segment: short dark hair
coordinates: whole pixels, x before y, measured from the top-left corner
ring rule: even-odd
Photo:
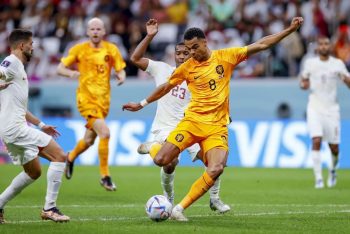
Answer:
[[[17,46],[19,42],[28,41],[33,35],[33,33],[31,31],[23,29],[14,29],[10,34],[8,38],[9,44],[11,48],[13,48]]]
[[[184,36],[184,40],[191,40],[196,37],[199,39],[205,39],[205,35],[203,31],[199,28],[193,27],[188,29],[185,32]]]
[[[180,46],[184,46],[185,45],[183,41],[179,42],[175,45],[175,47]]]

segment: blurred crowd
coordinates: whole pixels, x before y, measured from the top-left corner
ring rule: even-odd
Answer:
[[[1,60],[8,52],[8,46],[6,40],[9,32],[15,28],[29,28],[35,33],[35,55],[27,68],[32,82],[50,79],[59,79],[55,72],[60,59],[73,44],[86,39],[86,22],[92,17],[99,17],[104,21],[108,35],[106,39],[117,44],[123,56],[127,62],[127,75],[142,78],[147,77],[129,62],[129,55],[145,35],[145,22],[150,18],[156,18],[160,24],[159,32],[147,52],[148,57],[174,64],[174,44],[180,40],[186,28],[195,26],[203,29],[206,33],[210,49],[215,49],[236,46],[243,46],[254,42],[264,36],[278,32],[287,27],[294,16],[304,16],[304,24],[301,29],[284,40],[280,44],[269,50],[252,57],[237,68],[234,76],[240,78],[275,77],[294,77],[298,75],[303,58],[315,54],[315,41],[318,36],[329,36],[333,44],[334,55],[340,58],[350,67],[350,43],[349,39],[350,7],[350,0],[1,0],[0,11],[0,54]]]

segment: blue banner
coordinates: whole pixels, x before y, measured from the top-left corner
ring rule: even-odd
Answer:
[[[229,125],[229,146],[230,150],[228,162],[228,166],[251,167],[259,167],[300,168],[311,167],[312,163],[310,155],[310,142],[305,121],[235,121]],[[150,130],[152,119],[125,119],[123,120],[113,120],[107,121],[111,133],[109,162],[110,165],[140,165],[144,166],[153,164],[152,160],[146,155],[139,155],[136,150],[139,144],[145,141],[149,141],[151,137]],[[83,138],[85,130],[85,121],[81,119],[59,119],[52,118],[43,120],[47,123],[55,125],[62,135],[57,140],[62,147],[66,151],[72,150],[79,139]],[[350,121],[342,121],[342,131],[340,149],[340,155],[339,168],[350,168]],[[76,160],[76,164],[87,165],[98,165],[98,140],[97,138],[95,144],[85,152]],[[330,152],[327,144],[323,144],[321,153],[324,166],[329,165],[331,159]],[[199,162],[192,162],[187,152],[183,152],[180,161],[180,165],[190,166],[202,164]]]
[[[261,167],[298,168],[311,167],[312,163],[310,153],[310,141],[305,121],[296,121],[235,121],[229,125],[229,147],[230,151],[228,161],[228,166],[247,167]],[[151,129],[152,119],[125,119],[121,120],[111,120],[107,121],[111,135],[109,146],[109,165],[137,165],[146,166],[154,164],[148,155],[139,155],[136,150],[140,143],[151,140],[150,127]],[[57,140],[64,150],[68,151],[72,150],[79,139],[83,138],[85,131],[85,121],[82,119],[71,119],[49,118],[43,120],[48,124],[56,126],[61,135]],[[350,121],[341,121],[342,131],[340,149],[340,155],[339,168],[350,168]],[[97,138],[94,145],[76,159],[76,164],[87,165],[98,165],[98,143],[99,139]],[[327,144],[323,144],[321,151],[322,159],[324,166],[328,166],[331,161],[330,151]],[[188,153],[185,151],[181,154],[180,165],[186,166],[201,165],[201,162],[192,162]],[[46,159],[41,162],[47,163]]]

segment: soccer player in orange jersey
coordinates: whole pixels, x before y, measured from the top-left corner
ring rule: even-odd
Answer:
[[[154,163],[160,166],[166,165],[172,161],[184,149],[195,143],[199,143],[203,152],[203,160],[206,164],[207,168],[203,175],[194,182],[188,193],[179,204],[174,207],[172,211],[171,217],[176,220],[181,221],[188,221],[187,217],[184,216],[183,211],[204,194],[212,187],[216,179],[222,174],[227,161],[228,149],[228,132],[227,125],[229,121],[229,83],[235,66],[255,53],[265,50],[276,44],[284,38],[298,29],[303,22],[303,18],[299,17],[294,17],[289,27],[278,33],[267,36],[250,45],[240,48],[230,48],[211,51],[207,46],[207,42],[203,31],[198,28],[191,28],[186,31],[184,37],[184,42],[190,51],[192,57],[177,68],[166,83],[157,87],[153,93],[147,98],[138,103],[131,102],[123,105],[123,110],[136,111],[141,109],[146,105],[159,99],[177,85],[181,83],[185,80],[192,95],[191,101],[182,120],[167,138],[167,140],[162,146],[153,144],[150,150],[150,154],[154,157]]]
[[[73,46],[69,51],[68,56],[62,58],[57,70],[58,74],[74,79],[79,78],[79,85],[77,91],[77,104],[79,112],[87,121],[84,138],[79,141],[73,150],[69,153],[66,168],[66,179],[72,178],[74,160],[94,143],[97,136],[100,138],[98,149],[100,164],[101,184],[107,191],[115,191],[116,187],[110,176],[108,165],[108,160],[110,131],[105,121],[105,119],[109,111],[110,103],[110,79],[111,69],[114,68],[120,86],[124,81],[126,76],[124,71],[125,63],[117,47],[113,44],[103,40],[105,33],[104,22],[98,18],[93,18],[88,22],[87,29],[87,34],[90,40]],[[75,63],[77,63],[78,71],[67,68]]]

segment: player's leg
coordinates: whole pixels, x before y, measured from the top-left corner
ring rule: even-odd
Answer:
[[[161,184],[164,194],[173,205],[174,202],[174,186],[175,168],[179,161],[178,158],[175,158],[171,163],[161,168]]]
[[[226,204],[221,200],[219,195],[220,193],[220,187],[221,181],[220,177],[218,177],[215,182],[213,186],[209,189],[210,200],[209,204],[210,208],[214,211],[218,211],[220,213],[225,213],[231,210],[230,206]],[[203,156],[199,144],[195,144],[188,148],[187,149],[187,150],[193,162],[197,160],[198,159],[202,161],[203,163]]]
[[[78,142],[74,149],[70,152],[69,152],[66,163],[65,175],[67,179],[71,179],[73,172],[74,165],[74,161],[79,155],[87,150],[94,142],[97,136],[97,135],[94,131],[90,129],[86,129],[84,136],[84,138],[78,141]]]
[[[38,178],[39,178],[41,174],[41,170],[39,160],[37,157],[23,165],[24,171],[23,171],[16,176],[12,181],[10,185],[0,194],[0,224],[5,223],[4,216],[4,209],[5,205],[17,195],[26,187],[32,183]]]
[[[66,222],[70,220],[69,217],[61,213],[57,207],[56,203],[65,167],[66,156],[64,152],[60,146],[52,139],[47,146],[40,151],[40,155],[50,161],[50,164],[47,173],[47,190],[45,200],[45,204],[41,214],[42,219],[47,219],[52,220],[56,222]]]
[[[312,150],[311,154],[313,163],[313,168],[315,179],[315,188],[318,189],[323,188],[324,186],[323,178],[322,173],[322,163],[320,151],[321,146],[322,142],[322,138],[320,137],[313,137],[312,140]]]
[[[340,133],[341,130],[340,125],[340,115],[338,112],[326,118],[324,140],[328,142],[331,152],[331,163],[329,167],[329,171],[328,175],[327,184],[328,187],[333,187],[336,185],[337,179],[336,169],[338,162],[339,155]]]
[[[100,182],[103,187],[108,191],[114,191],[116,190],[116,186],[112,181],[109,170],[108,166],[109,146],[110,132],[108,127],[104,119],[96,119],[93,124],[92,126],[94,131],[95,131],[99,138],[98,155],[99,153],[100,170],[101,178]]]
[[[337,179],[336,168],[338,164],[339,152],[339,145],[337,144],[329,144],[329,146],[331,151],[332,157],[331,164],[329,169],[329,173],[327,182],[327,186],[329,187],[333,187],[336,185]]]
[[[321,161],[322,163],[321,157],[320,150],[322,142],[323,130],[323,122],[324,122],[321,115],[312,109],[308,107],[307,114],[307,123],[312,142],[312,148],[311,155],[313,164],[313,168],[315,180],[315,188],[319,189],[324,187],[323,177],[322,176],[322,168]]]

